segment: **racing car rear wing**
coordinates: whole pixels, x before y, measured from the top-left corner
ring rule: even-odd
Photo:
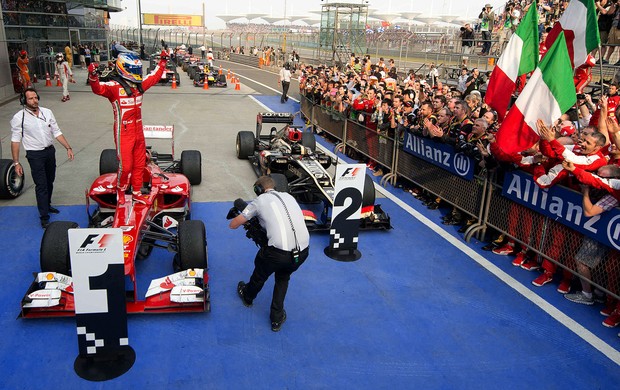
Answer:
[[[292,125],[294,121],[294,114],[290,113],[261,112],[257,114],[257,119],[256,126],[257,134],[260,134],[262,128],[262,124],[265,123],[279,124],[280,123],[285,124]]]
[[[143,125],[143,130],[145,139],[164,139],[162,140],[171,139],[171,147],[172,159],[174,159],[174,125]]]

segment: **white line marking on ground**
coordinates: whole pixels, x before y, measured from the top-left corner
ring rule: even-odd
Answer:
[[[443,238],[509,286],[548,314],[553,318],[566,327],[618,365],[620,365],[620,352],[611,346],[577,322],[542,298],[531,290],[502,270],[494,264],[476,252],[465,243],[459,239],[449,234],[441,227],[417,211],[386,189],[376,183],[374,183],[376,189],[382,194]],[[338,158],[335,154],[317,142],[317,146],[334,159]],[[274,112],[251,95],[250,97],[259,105],[269,112]],[[275,89],[246,77],[248,79],[277,93],[282,93]]]
[[[277,93],[280,94],[283,92],[262,83],[246,76],[241,75],[238,73],[235,74],[238,76],[240,76],[252,82],[261,86]],[[289,99],[290,99],[298,103],[300,101],[296,99],[290,96],[289,95]],[[247,67],[250,68],[257,69],[253,67],[248,65],[242,64],[235,64],[238,65],[242,65]],[[274,111],[269,110],[272,112]]]

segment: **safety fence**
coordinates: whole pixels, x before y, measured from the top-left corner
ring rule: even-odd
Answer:
[[[423,76],[427,75],[430,63],[434,63],[439,73],[439,79],[450,85],[456,85],[463,64],[470,68],[476,67],[483,72],[492,70],[508,41],[496,33],[492,33],[490,55],[480,55],[484,42],[479,32],[475,35],[472,48],[464,50],[458,29],[450,28],[428,28],[414,27],[410,30],[388,30],[380,33],[366,34],[365,53],[354,53],[359,56],[370,55],[372,63],[376,63],[381,56],[386,60],[393,59],[400,74],[404,74],[410,69]],[[159,52],[163,43],[171,47],[184,45],[196,48],[202,46],[212,48],[218,58],[227,59],[229,54],[237,54],[242,56],[263,58],[265,65],[277,67],[290,60],[290,56],[293,50],[300,56],[300,63],[316,65],[326,62],[330,64],[337,60],[330,57],[325,60],[325,50],[320,51],[319,34],[306,32],[264,32],[238,31],[198,32],[181,29],[154,28],[145,28],[141,31],[137,28],[117,28],[110,29],[110,39],[127,43],[131,49],[138,51],[138,42],[143,41],[147,54]],[[603,51],[613,52],[608,62],[600,66],[599,54],[594,55],[597,59],[597,65],[592,71],[592,81],[586,92],[598,94],[607,86],[613,82],[620,83],[620,49],[614,50],[617,45],[603,44]],[[269,56],[262,50],[271,47]]]
[[[528,174],[519,171],[519,175],[500,169],[477,172],[471,180],[461,177],[405,151],[402,134],[386,136],[364,126],[356,120],[302,96],[300,101],[301,111],[309,126],[325,134],[335,142],[334,151],[372,160],[389,170],[382,179],[382,183],[400,184],[411,183],[433,194],[465,215],[471,224],[464,234],[464,239],[468,241],[475,235],[487,235],[491,229],[513,240],[518,251],[520,246],[547,271],[561,275],[557,279],[572,278],[580,273],[597,288],[618,299],[620,291],[620,257],[616,246],[620,239],[620,210],[614,210],[605,218],[586,218],[581,207],[581,194],[561,186],[548,190],[539,189]]]

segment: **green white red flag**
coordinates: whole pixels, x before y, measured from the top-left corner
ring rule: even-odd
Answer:
[[[578,67],[586,62],[588,54],[593,50],[599,47],[600,43],[600,38],[597,21],[596,8],[594,0],[571,0],[559,21],[555,23],[544,44],[548,47],[552,46],[560,33],[564,32],[567,46],[573,69]]]
[[[511,97],[516,88],[516,82],[519,76],[532,72],[537,66],[539,53],[538,48],[538,15],[535,1],[531,6],[519,25],[515,32],[510,39],[504,51],[492,72],[485,97],[485,102],[498,113],[498,118],[503,119],[509,106]]]
[[[498,145],[504,152],[511,154],[520,152],[533,146],[540,138],[536,128],[536,120],[541,119],[547,123],[555,122],[564,113],[576,103],[576,94],[573,79],[573,69],[571,65],[571,61],[563,32],[560,32],[549,50],[543,58],[501,125],[496,137]]]

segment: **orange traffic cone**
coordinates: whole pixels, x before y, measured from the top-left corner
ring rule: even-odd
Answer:
[[[231,73],[229,68],[228,71],[226,78],[229,80],[231,79]]]
[[[61,87],[62,85],[61,81],[59,76],[56,78],[57,80],[56,86],[58,87]]]
[[[33,74],[33,83],[38,83],[37,76],[36,74]]]
[[[234,81],[236,82],[235,89],[236,90],[240,90],[240,81],[238,78]]]
[[[208,90],[209,88],[208,84],[208,80],[207,77],[205,77],[203,87],[204,90]]]
[[[222,67],[220,64],[219,69],[219,70],[218,74],[221,75],[222,75],[223,71],[222,73]]]
[[[171,89],[177,89],[176,75],[173,75],[172,84]]]
[[[52,85],[50,78],[49,72],[46,72],[46,81],[45,86],[47,87],[51,87]]]

